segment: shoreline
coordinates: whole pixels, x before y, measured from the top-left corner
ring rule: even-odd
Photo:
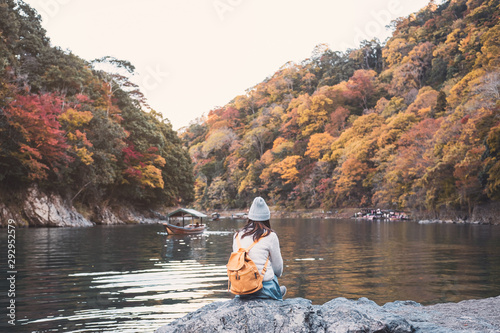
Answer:
[[[270,207],[271,213],[271,218],[277,218],[281,219],[288,218],[292,219],[296,218],[305,219],[350,219],[364,221],[387,221],[402,222],[409,221],[416,222],[420,224],[461,224],[484,225],[500,225],[500,218],[497,220],[488,219],[490,220],[469,220],[461,218],[452,218],[448,217],[438,218],[428,218],[429,213],[425,214],[419,214],[422,216],[413,217],[415,214],[410,213],[410,218],[408,219],[391,220],[387,219],[376,219],[372,220],[361,218],[357,218],[353,215],[363,209],[359,208],[341,208],[330,211],[325,211],[321,209],[298,209],[294,211],[289,211],[274,207]],[[228,210],[220,211],[214,210],[213,212],[219,213],[221,219],[227,219],[238,214],[247,213],[248,210],[240,209],[230,209]],[[204,211],[209,217],[211,213],[210,211]],[[239,219],[246,219],[246,215],[245,217]]]
[[[73,207],[65,207],[61,205],[56,209],[53,207],[39,208],[46,214],[41,214],[37,213],[35,208],[27,212],[23,211],[13,214],[8,214],[10,211],[2,210],[0,202],[0,216],[2,220],[0,227],[6,227],[5,221],[12,220],[16,221],[16,226],[21,227],[91,227],[99,225],[122,225],[145,224],[160,224],[166,221],[155,216],[149,212],[142,212],[126,207],[109,207],[102,209],[99,215],[100,220],[96,223],[94,219],[85,217],[81,214]],[[451,224],[474,225],[500,225],[500,219],[494,221],[454,219],[448,218],[419,218],[399,219],[394,220],[383,218],[374,220],[353,216],[361,209],[355,208],[346,208],[330,211],[326,211],[319,209],[299,209],[295,211],[290,211],[273,208],[271,208],[271,219],[310,219],[314,220],[341,219],[351,219],[354,221],[364,221],[377,223],[382,222],[411,222],[421,224]],[[220,214],[220,219],[247,220],[246,215],[241,216],[246,210],[230,209],[232,210],[215,211]],[[210,218],[211,212],[202,210],[208,217],[208,221],[216,222]],[[31,222],[26,220],[26,215],[31,215]],[[170,211],[177,208],[169,208],[165,211]]]
[[[21,200],[15,200],[2,196],[0,203],[0,227],[7,227],[8,221],[13,220],[17,227],[89,227],[97,225],[144,224],[152,224],[165,222],[161,217],[180,207],[165,207],[156,212],[146,207],[140,208],[135,208],[123,203],[103,204],[90,207],[74,204],[58,195],[46,193],[35,186],[27,190]],[[469,224],[500,225],[500,205],[489,204],[475,207],[471,214],[466,214],[460,211],[444,210],[437,212],[409,212],[409,221],[415,221],[421,224],[438,223]],[[327,211],[322,209],[307,209],[301,208],[293,210],[276,206],[270,206],[271,218],[330,219],[354,219],[356,213],[362,212],[363,208],[338,208]],[[226,218],[246,219],[247,209],[201,210],[210,218],[214,212],[220,214],[220,218]],[[389,221],[386,219],[374,219],[371,221]],[[408,221],[401,219],[390,220],[400,222]]]

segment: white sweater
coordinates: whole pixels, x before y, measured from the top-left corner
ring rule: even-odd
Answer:
[[[267,270],[264,276],[264,281],[268,281],[273,279],[275,275],[279,277],[282,275],[283,267],[283,262],[280,249],[278,236],[273,231],[268,235],[261,238],[257,244],[253,246],[249,252],[249,257],[253,260],[260,272],[261,272],[269,255],[269,262],[267,266]],[[242,239],[240,237],[244,233],[240,231],[238,234],[238,238],[240,238],[242,248],[248,248],[254,241],[252,236],[247,236]],[[235,236],[233,239],[233,252],[237,252],[239,248]]]

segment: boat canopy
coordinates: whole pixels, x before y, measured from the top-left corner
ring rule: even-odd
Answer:
[[[186,215],[190,215],[199,218],[204,218],[208,216],[206,215],[193,209],[181,208],[178,209],[168,214],[168,216],[169,218],[174,217],[183,217]]]

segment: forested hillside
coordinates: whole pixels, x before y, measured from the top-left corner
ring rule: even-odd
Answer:
[[[419,12],[393,22],[394,35],[383,45],[377,40],[363,42],[358,49],[336,52],[323,45],[316,46],[311,57],[299,63],[287,63],[273,75],[224,106],[216,109],[183,130],[181,136],[195,163],[195,197],[198,205],[209,208],[245,207],[256,194],[265,196],[272,204],[290,208],[324,208],[373,206],[424,211],[438,211],[443,208],[470,211],[478,204],[500,203],[500,62],[499,0],[451,0],[440,3],[433,1]]]
[[[130,80],[134,67],[129,62],[107,57],[90,62],[50,44],[36,11],[20,0],[6,0],[0,2],[0,190],[4,193],[21,192],[25,189],[36,184],[40,189],[61,195],[73,204],[78,203],[90,206],[116,202],[150,207],[155,204],[170,205],[193,200],[193,171],[190,157],[168,120],[164,120],[159,113],[147,108],[142,94]]]

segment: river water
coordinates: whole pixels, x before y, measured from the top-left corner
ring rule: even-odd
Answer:
[[[210,228],[201,236],[167,236],[159,225],[100,226],[89,228],[33,228],[16,230],[16,326],[9,325],[5,310],[9,300],[4,297],[9,287],[4,277],[1,282],[2,331],[11,332],[149,332],[211,302],[232,299],[228,291],[225,267],[231,248],[233,230],[243,227],[244,221],[222,220],[208,223]],[[366,297],[380,304],[397,300],[413,300],[425,304],[429,304],[495,296],[500,295],[500,226],[444,224],[419,224],[415,222],[391,222],[377,221],[281,219],[272,221],[272,226],[279,235],[285,268],[279,283],[288,286],[287,297],[303,297],[311,299],[314,304],[321,304],[335,297],[357,298]],[[7,229],[2,229],[1,248],[3,259],[0,268],[4,274],[7,270]]]

